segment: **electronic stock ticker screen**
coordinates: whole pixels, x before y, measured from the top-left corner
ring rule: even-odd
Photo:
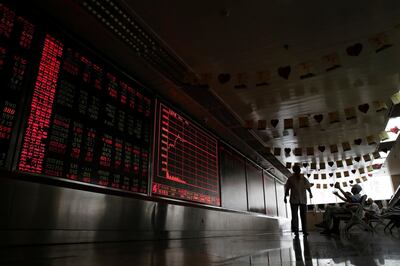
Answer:
[[[162,103],[160,103],[158,110],[158,145],[156,172],[153,180],[152,189],[152,193],[173,198],[192,201],[216,206],[220,206],[220,196],[218,166],[218,144],[216,139],[211,136],[187,119]]]
[[[30,21],[19,15],[13,10],[0,2],[0,82],[1,86],[0,99],[0,167],[6,167],[11,160],[13,149],[11,144],[13,136],[16,137],[16,122],[21,110],[23,97],[29,78],[29,72],[34,68],[33,57],[33,48],[37,38],[37,32],[36,28]]]
[[[140,84],[121,74],[87,49],[75,44],[71,38],[61,39],[48,33],[43,36],[36,76],[32,84],[33,92],[24,130],[17,168],[19,171],[67,179],[146,194],[148,190],[148,173],[151,146],[154,100],[141,88]]]

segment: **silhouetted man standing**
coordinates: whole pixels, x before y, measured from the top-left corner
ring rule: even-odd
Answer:
[[[291,224],[291,228],[297,238],[299,229],[298,226],[298,210],[300,207],[300,215],[302,226],[302,231],[304,236],[308,236],[307,227],[306,215],[307,209],[307,199],[306,190],[308,190],[310,194],[310,198],[312,198],[311,188],[310,190],[311,185],[305,177],[300,174],[301,170],[299,166],[295,165],[293,169],[294,174],[289,177],[285,185],[285,193],[284,202],[287,203],[286,197],[289,196],[289,190],[290,192],[290,201],[292,217]]]

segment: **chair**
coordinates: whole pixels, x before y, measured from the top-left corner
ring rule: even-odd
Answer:
[[[394,227],[400,228],[400,206],[396,206],[388,209],[382,214],[379,216],[383,219],[385,219],[389,220],[388,224],[385,226],[384,231],[385,233],[388,228],[389,228],[389,231],[392,235],[392,231]]]
[[[367,197],[367,195],[362,195],[360,203],[353,203],[352,205],[353,207],[348,209],[350,213],[338,214],[333,216],[336,218],[345,221],[346,223],[345,227],[341,231],[347,236],[349,235],[350,229],[354,227],[354,226],[358,226],[370,232],[373,232],[373,228],[366,223],[363,219],[364,215],[364,209]]]

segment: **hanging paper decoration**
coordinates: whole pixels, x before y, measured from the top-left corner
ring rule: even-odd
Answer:
[[[316,179],[314,180],[319,179],[319,175],[318,174],[314,174],[314,179]]]
[[[321,123],[323,119],[324,116],[321,114],[317,115],[314,115],[314,118],[317,123]]]
[[[231,77],[229,73],[223,73],[219,74],[217,78],[220,84],[224,84],[230,81]]]
[[[264,86],[268,86],[269,84],[270,78],[271,80],[271,75],[270,71],[266,70],[267,71],[260,71],[256,73],[256,87]]]
[[[267,121],[265,120],[258,120],[258,125],[257,129],[260,130],[265,130],[267,125]]]
[[[356,183],[361,183],[361,179],[359,178],[357,178],[355,179]]]
[[[365,176],[361,176],[361,177],[364,182],[367,181],[367,177]]]
[[[245,128],[248,129],[252,129],[253,127],[253,120],[245,120]]]
[[[320,169],[326,169],[325,163],[324,162],[321,162],[319,163]]]
[[[337,153],[338,152],[338,148],[336,144],[332,144],[334,145],[330,145],[330,149],[331,153]]]
[[[365,169],[363,167],[358,169],[360,174],[364,174],[365,173]]]
[[[377,151],[372,153],[374,159],[378,159],[381,158],[380,153]]]
[[[315,72],[313,68],[313,64],[310,60],[309,62],[305,62],[301,63],[297,66],[297,68],[299,75],[300,79],[304,79],[309,78],[315,76]]]
[[[334,173],[329,173],[328,175],[331,177],[333,177]]]
[[[291,162],[286,162],[286,168],[290,169],[292,166]]]
[[[213,76],[213,74],[208,72],[209,73],[202,73],[200,76],[200,84],[204,86],[205,85],[207,85],[211,83]]]
[[[301,156],[302,154],[302,148],[295,148],[294,153],[295,156]]]
[[[299,128],[304,128],[309,127],[309,122],[308,117],[299,117]]]
[[[291,66],[286,66],[282,67],[279,67],[278,70],[278,75],[287,80],[289,77],[291,70]]]
[[[369,41],[374,48],[376,53],[377,53],[392,46],[392,44],[390,44],[388,35],[385,33],[380,33],[370,38]]]
[[[351,171],[354,175],[356,173],[357,169],[352,169]]]
[[[366,138],[368,145],[372,145],[376,144],[376,140],[374,135],[369,135],[371,136],[367,136]]]
[[[349,183],[352,184],[355,182],[352,180],[350,180]]]
[[[343,167],[343,161],[341,160],[340,160],[336,161],[337,168],[338,167]]]
[[[330,112],[329,114],[328,112],[329,122],[332,124],[340,121],[339,117],[339,113],[337,112]]]
[[[281,154],[281,148],[274,148],[274,155],[276,156],[280,156]]]
[[[291,151],[291,149],[289,148],[285,148],[284,151],[286,156],[289,156]]]
[[[321,175],[321,179],[326,179],[327,178],[325,173],[322,173]]]
[[[388,109],[388,107],[385,102],[381,101],[374,101],[373,104],[376,112],[380,112]]]
[[[344,177],[349,177],[349,171],[344,171],[343,173]]]
[[[347,187],[347,185],[348,187],[347,182],[343,182],[342,185],[343,183],[343,187]]]
[[[327,189],[327,184],[323,184],[323,189]]]
[[[335,162],[331,161],[327,163],[329,164],[328,165],[331,167],[333,167],[334,163]]]
[[[312,147],[307,147],[306,150],[306,154],[309,156],[313,156],[314,154],[314,148]]]
[[[287,129],[292,129],[293,127],[293,119],[284,119],[284,127],[285,131]]]
[[[270,121],[272,126],[275,128],[276,128],[277,124],[278,126],[279,120],[277,119],[273,119]]]
[[[349,142],[344,142],[342,143],[343,151],[347,151],[351,150],[351,147]]]
[[[358,106],[358,109],[363,113],[367,113],[369,109],[369,104],[367,103],[363,104],[362,104]]]
[[[361,158],[362,157],[358,156],[354,158],[354,161],[359,162],[360,162]]]
[[[349,56],[358,56],[361,52],[363,48],[363,45],[361,43],[357,43],[353,45],[347,47],[346,51]]]
[[[318,189],[322,188],[321,187],[321,184],[317,184],[316,187]]]
[[[325,150],[325,146],[318,146],[318,150],[321,152],[324,152]]]
[[[391,96],[391,100],[394,105],[396,105],[400,103],[400,92],[398,92],[396,93]]]
[[[242,89],[247,88],[248,80],[248,74],[246,73],[237,73],[236,75],[236,79],[235,83],[234,88],[238,89]]]
[[[314,170],[316,169],[316,163],[311,163],[310,166],[311,169]]]
[[[340,67],[341,65],[339,55],[335,52],[330,54],[329,54],[322,57],[323,63],[324,63],[324,67],[326,71],[330,71]]]
[[[365,154],[364,156],[363,154],[363,158],[365,162],[367,162],[371,160],[370,155],[369,154]]]
[[[341,178],[342,176],[341,177],[341,172],[336,172],[336,178]]]
[[[383,164],[373,164],[372,167],[374,170],[378,170],[381,169],[382,165]]]
[[[374,169],[370,164],[368,167],[367,165],[367,170],[368,172],[372,172]]]
[[[309,163],[303,163],[303,167],[306,168],[307,168],[308,164]]]
[[[349,158],[344,161],[346,161],[346,165],[349,166],[351,166],[353,164],[352,159],[353,158]]]
[[[398,133],[400,129],[396,126],[392,128],[390,128],[390,132],[391,132],[395,134],[397,134]]]
[[[389,136],[387,132],[385,131],[381,131],[379,134],[379,139],[382,141],[389,139]]]
[[[356,111],[354,107],[350,107],[345,109],[344,110],[346,118],[346,120],[351,120],[356,118]]]
[[[354,144],[359,145],[361,145],[362,141],[362,140],[360,137],[359,139],[355,139],[354,142]]]

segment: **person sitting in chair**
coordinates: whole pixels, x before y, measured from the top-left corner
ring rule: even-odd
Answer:
[[[381,213],[381,211],[379,207],[372,199],[373,198],[368,198],[366,202],[366,206],[364,207],[365,215],[364,214],[364,219],[367,223],[372,219],[375,217],[379,216]]]
[[[374,202],[372,198],[368,198],[366,202],[366,207],[365,205],[364,210],[373,215],[378,215],[382,212],[381,211],[378,205]]]
[[[333,193],[347,203],[343,207],[329,206],[327,207],[323,216],[323,221],[315,226],[325,229],[320,234],[329,234],[333,233],[338,234],[339,232],[339,226],[340,220],[334,217],[338,214],[346,214],[351,212],[350,208],[354,207],[354,204],[357,204],[361,202],[361,196],[360,191],[361,193],[362,187],[357,184],[353,185],[351,189],[351,194],[350,192],[346,192],[341,188],[338,182],[335,184],[335,188],[339,189],[343,196],[339,195],[338,191]]]

